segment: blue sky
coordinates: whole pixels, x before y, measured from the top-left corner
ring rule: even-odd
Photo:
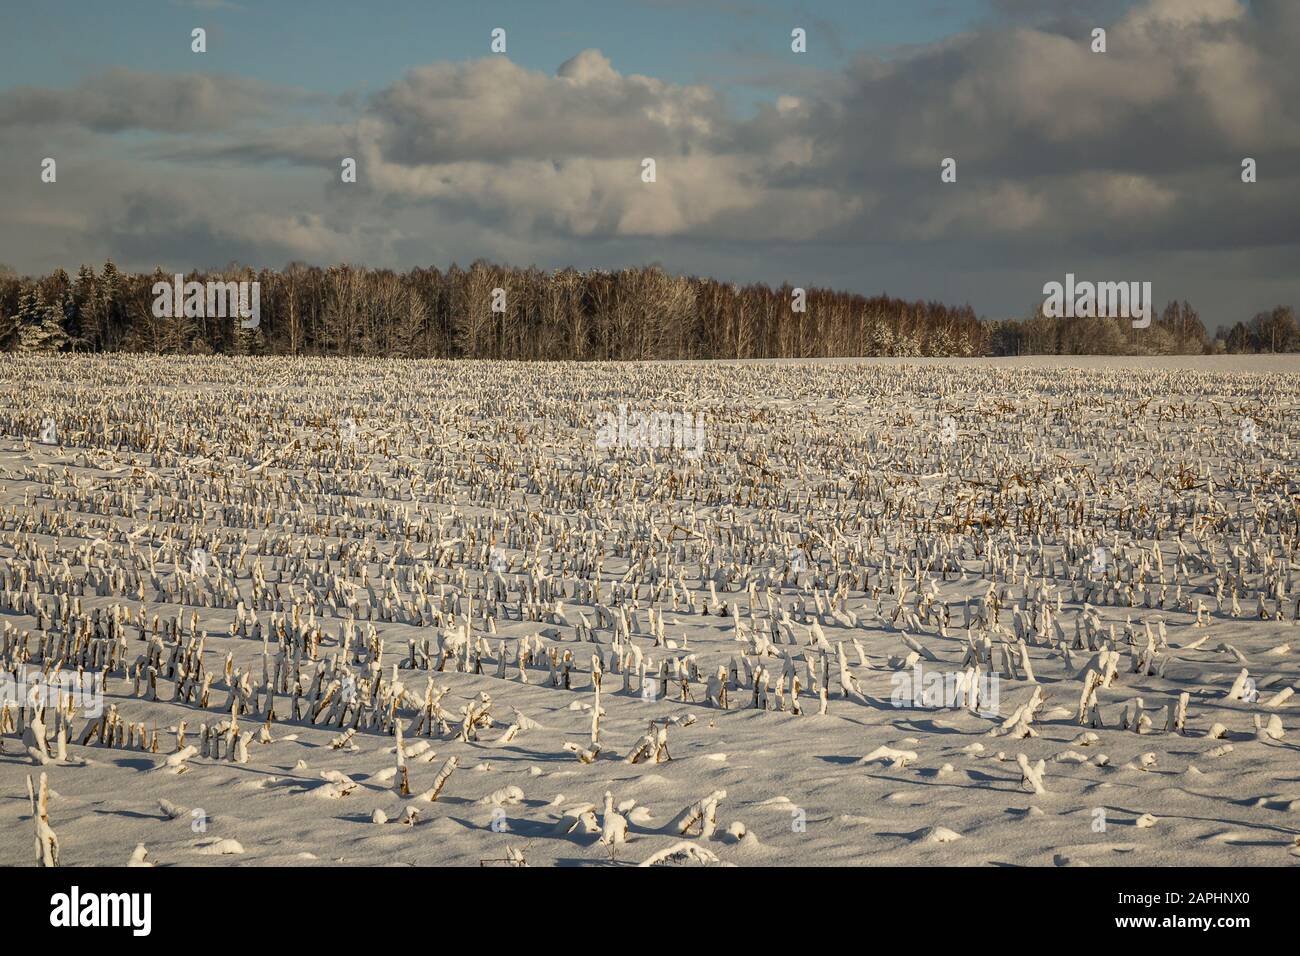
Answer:
[[[492,28],[507,28],[510,59],[532,68],[551,71],[580,49],[599,48],[626,73],[644,73],[684,84],[727,77],[743,82],[765,58],[785,58],[790,27],[803,26],[813,34],[804,68],[832,68],[854,52],[888,53],[897,47],[934,41],[987,18],[992,11],[984,0],[838,0],[785,4],[730,0],[642,0],[638,2],[595,2],[591,0],[486,0],[480,3],[451,3],[434,0],[301,0],[219,0],[189,3],[160,0],[42,0],[6,11],[7,30],[23,40],[0,57],[0,85],[61,86],[80,76],[127,63],[163,72],[190,72],[196,65],[187,40],[191,27],[204,26],[210,33],[204,69],[258,77],[273,83],[341,94],[378,89],[409,65],[443,60],[460,61],[483,55]],[[741,97],[754,94],[739,82],[730,89]]]
[[[648,263],[736,282],[792,283],[969,303],[986,316],[1022,315],[1068,272],[1098,281],[1152,281],[1156,301],[1189,298],[1212,327],[1300,297],[1300,2],[1292,0],[607,0],[291,2],[276,0],[48,0],[9,5],[0,74],[0,263],[31,274],[110,258],[135,270],[345,262],[399,268],[486,259],[518,265],[614,268]],[[358,183],[339,183],[341,157],[358,159]],[[507,29],[507,56],[488,52],[493,27]],[[190,29],[208,29],[208,53],[190,52]],[[41,158],[58,159],[58,183],[40,181]],[[1242,157],[1258,160],[1258,183],[1240,182]],[[808,30],[808,53],[790,51],[792,27]],[[1090,51],[1091,29],[1108,30],[1107,53]],[[653,187],[639,179],[645,156],[659,163]],[[957,159],[957,182],[940,182],[940,162]]]

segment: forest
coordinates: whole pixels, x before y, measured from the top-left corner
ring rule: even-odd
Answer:
[[[43,353],[69,351],[187,354],[319,355],[530,360],[620,360],[806,358],[841,356],[951,357],[1030,354],[1193,354],[1205,352],[1282,352],[1300,349],[1294,309],[1284,305],[1221,328],[1211,338],[1196,310],[1187,302],[1169,302],[1148,329],[1132,329],[1126,320],[1045,317],[1039,305],[1026,318],[984,319],[972,307],[816,288],[726,283],[709,278],[670,275],[657,266],[604,270],[518,268],[477,261],[468,268],[417,268],[404,272],[345,265],[322,267],[293,263],[280,271],[239,267],[185,274],[186,281],[258,282],[261,316],[256,329],[219,317],[158,318],[152,310],[154,284],[173,280],[167,273],[125,273],[108,260],[99,270],[83,264],[74,277],[61,269],[43,277],[21,277],[0,269],[0,351]]]

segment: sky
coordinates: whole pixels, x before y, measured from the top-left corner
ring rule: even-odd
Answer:
[[[1281,303],[1300,305],[1300,2],[1288,0],[608,0],[437,2],[433,0],[119,0],[113,3],[49,0],[8,4],[0,50],[0,263],[30,275],[111,259],[134,271],[343,262],[400,269],[486,259],[520,266],[606,268],[657,263],[671,272],[968,303],[989,319],[1028,314],[1052,280],[1151,281],[1154,300],[1189,299],[1211,330]],[[206,29],[206,53],[191,50],[193,28]],[[343,158],[356,160],[356,182],[341,181]],[[506,52],[490,50],[493,29],[505,29]],[[791,50],[792,29],[806,31],[806,52]],[[1106,30],[1106,52],[1093,52],[1093,29]],[[42,181],[43,159],[55,159],[55,182]],[[1255,160],[1256,182],[1242,182],[1244,159]],[[655,159],[655,182],[643,182],[643,159]],[[940,176],[945,158],[955,160],[955,182]]]

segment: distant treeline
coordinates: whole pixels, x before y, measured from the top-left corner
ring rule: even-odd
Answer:
[[[1134,329],[1129,319],[1097,318],[1052,318],[1043,315],[1040,306],[1030,318],[989,322],[989,355],[1044,354],[1103,354],[1107,355],[1257,353],[1300,351],[1300,334],[1292,306],[1281,306],[1257,314],[1248,322],[1238,322],[1230,327],[1220,325],[1213,338],[1209,337],[1198,313],[1188,302],[1169,302],[1146,329]]]
[[[62,270],[37,279],[0,271],[0,350],[26,352],[58,351],[329,355],[446,358],[617,360],[851,356],[959,356],[1074,353],[1136,354],[1214,351],[1284,351],[1300,348],[1293,311],[1283,307],[1221,332],[1219,341],[1208,341],[1201,320],[1187,303],[1171,303],[1149,329],[1135,330],[1125,321],[1098,319],[1048,319],[1039,313],[1025,320],[981,321],[971,307],[808,288],[802,302],[792,286],[734,285],[707,278],[671,276],[658,267],[587,271],[505,267],[479,261],[467,268],[417,268],[405,273],[341,265],[325,268],[296,264],[279,271],[238,268],[185,274],[187,283],[258,281],[260,310],[258,327],[244,330],[236,319],[211,317],[156,317],[154,283],[172,283],[170,273],[123,273],[109,260],[99,272],[84,264],[73,278]]]

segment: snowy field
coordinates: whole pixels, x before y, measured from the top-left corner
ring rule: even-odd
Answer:
[[[33,865],[41,847],[65,865],[537,865],[672,863],[852,865],[1295,865],[1300,862],[1300,584],[1300,360],[1273,358],[600,365],[6,356],[0,367],[0,604],[8,698],[0,712],[0,865]],[[35,821],[27,787],[49,790]]]

